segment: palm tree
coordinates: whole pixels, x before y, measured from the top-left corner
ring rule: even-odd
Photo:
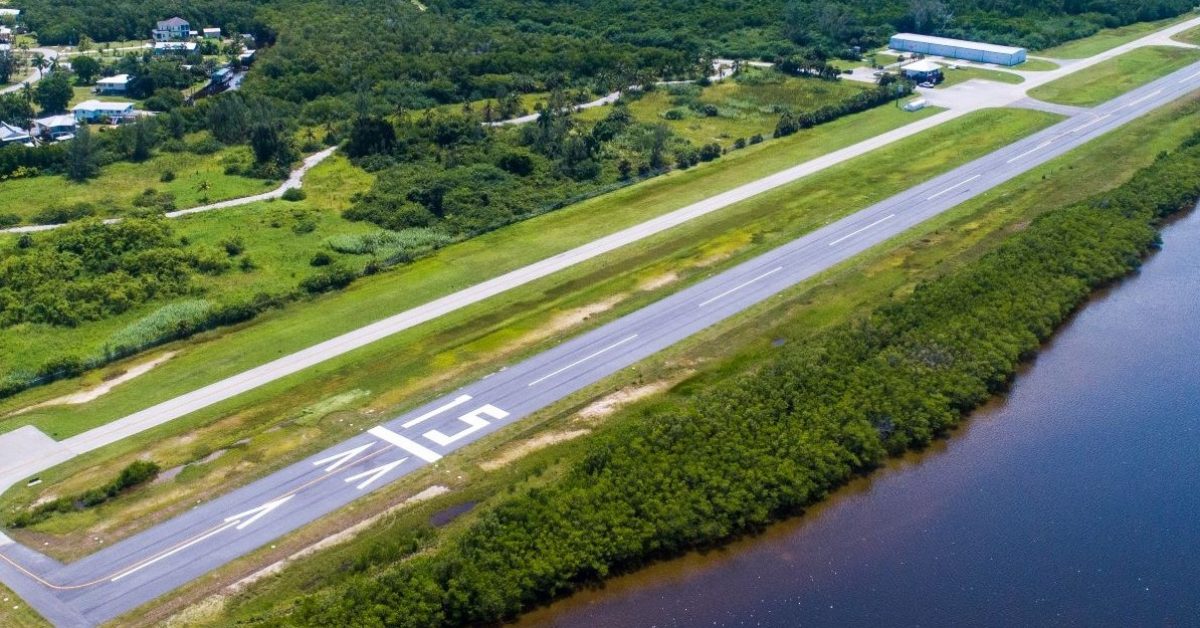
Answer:
[[[47,61],[45,55],[40,52],[34,52],[32,58],[32,64],[38,71],[39,78],[41,78],[43,69],[47,67]]]

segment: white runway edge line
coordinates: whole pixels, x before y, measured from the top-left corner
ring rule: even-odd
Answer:
[[[529,383],[527,386],[531,387],[539,383],[581,364],[602,354],[612,349],[627,343],[638,337],[638,334],[634,334],[608,346],[540,378]]]
[[[895,214],[889,214],[889,215],[870,224],[842,237],[830,242],[828,246],[833,246],[860,233],[880,224],[895,217]]]
[[[435,462],[441,459],[441,455],[383,426],[378,426],[368,430],[368,433],[412,454],[428,462]]]
[[[928,201],[932,201],[947,193],[965,185],[981,177],[981,174],[977,174],[961,182],[943,190],[925,199]]]
[[[464,394],[458,397],[454,400],[437,408],[419,416],[403,424],[402,427],[406,429],[418,424],[441,413],[463,404],[471,400],[472,396]]]
[[[116,582],[123,578],[186,549],[238,524],[239,520],[234,520],[209,532],[152,559],[123,572],[111,578],[111,582]]]
[[[736,286],[725,291],[711,298],[700,303],[698,307],[703,307],[724,297],[765,278],[779,271],[783,270],[783,266],[779,266],[765,273]]]

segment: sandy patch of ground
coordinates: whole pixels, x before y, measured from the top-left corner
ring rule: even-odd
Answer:
[[[586,322],[590,317],[607,311],[626,298],[627,294],[621,293],[601,301],[563,312],[557,315],[543,328],[532,335],[531,340],[539,339],[551,334],[566,330]]]
[[[271,564],[228,586],[225,590],[230,594],[236,594],[258,581],[280,572],[290,563],[307,557],[320,551],[352,540],[360,533],[396,511],[450,492],[448,487],[436,484],[408,498],[402,502],[345,529],[329,536],[292,554],[286,558]],[[189,612],[190,608],[177,615],[181,616]],[[209,601],[205,600],[201,605]]]
[[[16,415],[39,408],[60,405],[75,405],[87,403],[104,395],[120,384],[127,382],[144,374],[173,357],[176,352],[167,352],[149,361],[134,366],[117,376],[104,381],[93,388],[62,396],[15,411],[10,415]]]
[[[484,471],[493,471],[499,469],[516,460],[535,451],[588,434],[592,430],[586,429],[579,429],[566,431],[547,433],[534,438],[519,442],[505,451],[494,459],[483,462],[479,465]]]
[[[679,276],[676,272],[672,271],[649,279],[639,284],[638,291],[651,291],[668,285],[678,280]]]

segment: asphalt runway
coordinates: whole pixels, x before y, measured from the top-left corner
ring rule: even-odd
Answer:
[[[14,543],[0,545],[0,579],[57,625],[94,625],[140,606],[421,467],[436,463],[440,458],[729,317],[1003,183],[1082,144],[1200,88],[1200,62],[919,185],[522,362],[510,366],[314,456],[215,499],[67,566]]]

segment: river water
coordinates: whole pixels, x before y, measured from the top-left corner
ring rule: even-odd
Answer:
[[[1018,377],[1008,396],[980,410],[948,439],[849,486],[807,514],[724,548],[658,564],[528,614],[521,624],[568,626],[1200,626],[1200,210],[1165,228],[1164,246],[1136,275],[1100,295],[1077,315]]]

